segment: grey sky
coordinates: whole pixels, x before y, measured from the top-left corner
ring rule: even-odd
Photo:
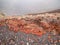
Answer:
[[[52,10],[56,9],[60,9],[60,0],[0,0],[0,11],[5,12],[5,13],[11,15],[16,14],[20,15],[19,14],[21,15],[22,14],[35,13],[35,12],[38,13],[39,12]]]

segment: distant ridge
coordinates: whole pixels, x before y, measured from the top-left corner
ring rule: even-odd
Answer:
[[[32,13],[27,15],[35,15],[40,14],[51,13],[60,13],[60,9],[56,9],[56,10],[49,11],[40,13]]]
[[[45,13],[60,13],[60,9],[56,9],[58,10],[55,10],[47,12]]]

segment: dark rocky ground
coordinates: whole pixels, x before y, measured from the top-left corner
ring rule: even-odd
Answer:
[[[15,32],[9,30],[7,25],[3,26],[1,26],[0,29],[0,45],[60,45],[60,35],[53,35],[53,34],[48,32],[40,37],[36,35],[31,34],[27,34],[19,31],[20,32],[15,33]],[[47,36],[52,36],[50,38]]]

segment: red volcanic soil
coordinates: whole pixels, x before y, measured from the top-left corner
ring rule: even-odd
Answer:
[[[28,34],[30,33],[36,35],[41,36],[46,33],[49,32],[53,31],[51,32],[56,31],[56,34],[59,34],[60,32],[60,23],[59,25],[60,20],[57,21],[57,19],[53,19],[52,17],[52,21],[46,21],[45,19],[37,18],[30,20],[32,19],[27,19],[26,21],[26,18],[22,19],[21,17],[21,19],[14,18],[10,19],[0,20],[0,26],[7,25],[9,29],[10,30],[16,32],[20,31]],[[56,16],[56,18],[57,18],[57,17]],[[48,17],[48,19],[49,19],[49,18]]]
[[[30,23],[32,22],[27,22],[24,20],[12,19],[8,19],[6,22],[10,30],[16,32],[20,31],[25,33],[30,34],[28,33],[39,35],[40,36],[44,34],[45,33],[42,28],[37,26],[34,22]]]

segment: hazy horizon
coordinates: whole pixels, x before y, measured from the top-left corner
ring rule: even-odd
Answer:
[[[58,9],[60,9],[60,0],[0,0],[0,12],[3,12],[9,15],[16,15],[14,14],[19,15],[21,15],[31,13],[37,13],[45,11],[53,10]]]

